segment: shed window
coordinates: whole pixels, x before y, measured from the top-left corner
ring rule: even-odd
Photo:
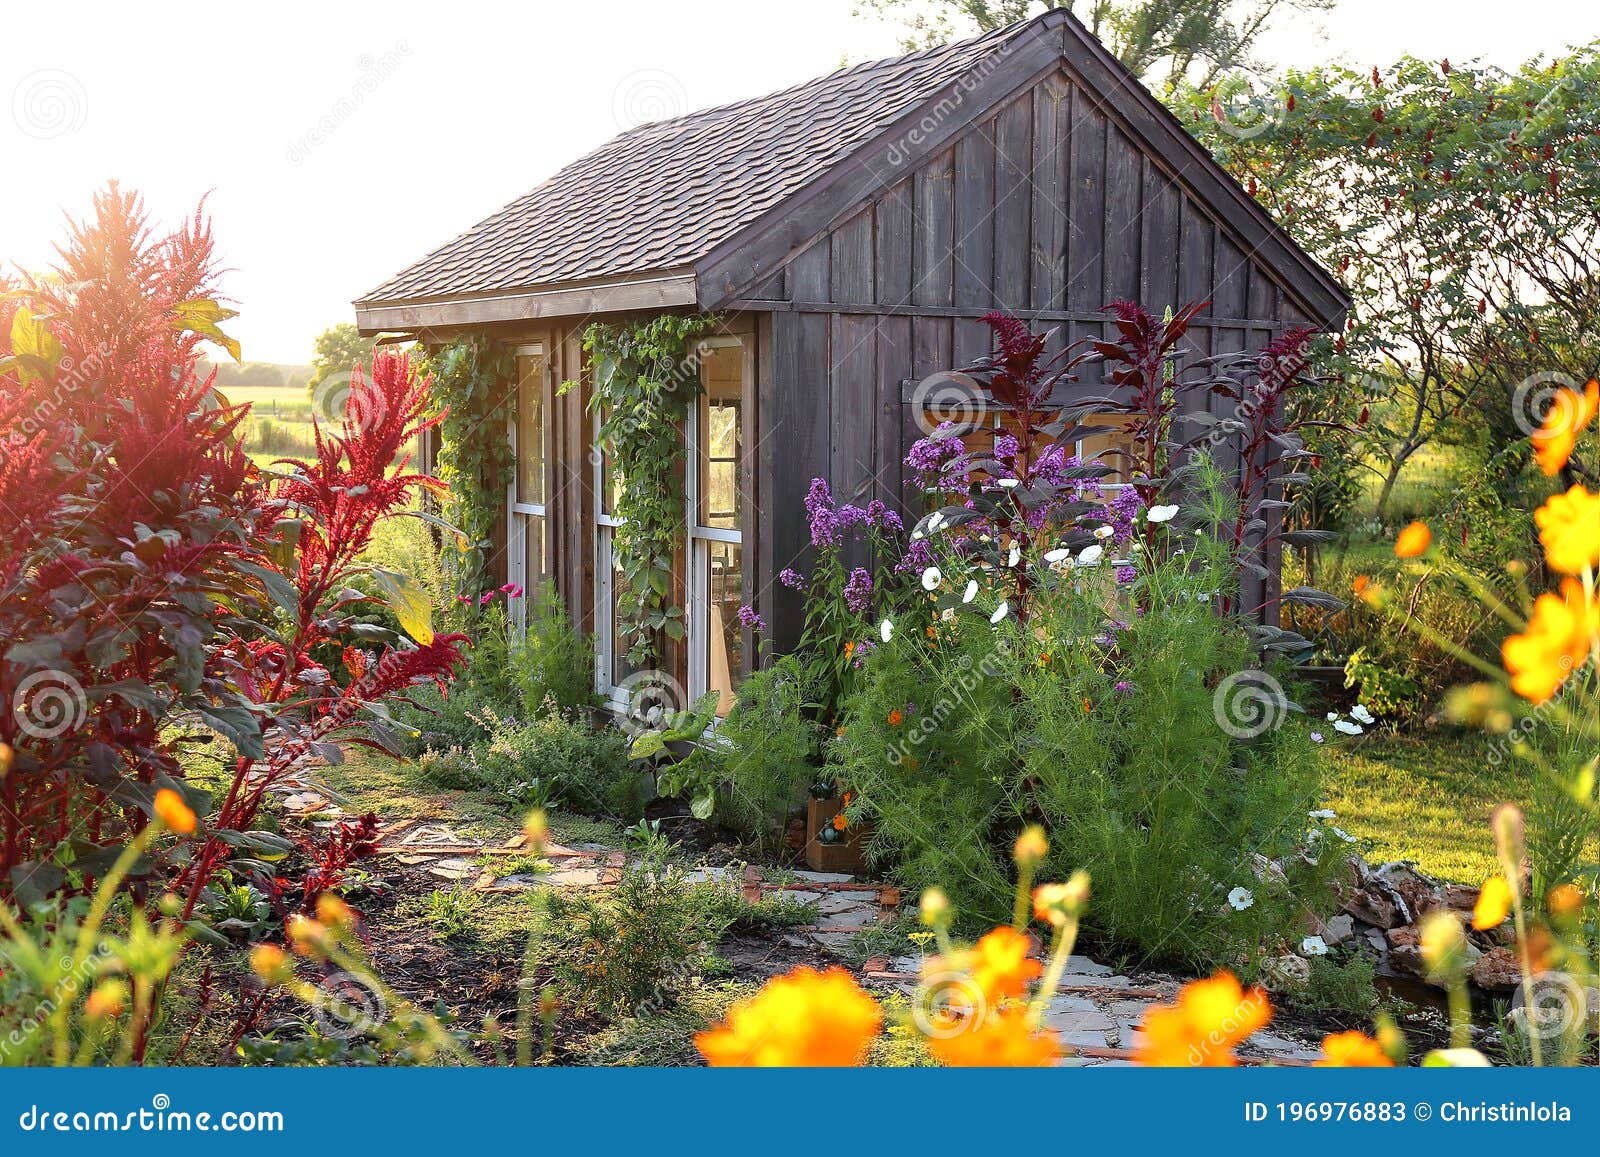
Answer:
[[[738,609],[744,600],[744,565],[741,526],[745,502],[741,486],[744,448],[742,430],[744,384],[747,379],[747,351],[738,337],[709,339],[700,346],[700,372],[704,392],[691,425],[692,468],[687,472],[690,489],[690,690],[692,698],[708,691],[719,691],[718,716],[726,716],[749,666]]]
[[[516,372],[515,401],[508,434],[514,451],[516,466],[509,489],[507,513],[508,543],[508,579],[524,588],[528,598],[538,597],[549,572],[547,502],[548,440],[545,419],[548,408],[548,376],[544,345],[536,343],[518,347],[515,351]],[[510,602],[514,624],[520,629],[526,623],[526,598]]]

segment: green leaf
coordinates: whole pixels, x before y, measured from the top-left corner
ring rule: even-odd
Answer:
[[[41,378],[54,371],[64,353],[64,349],[51,331],[25,306],[21,306],[13,318],[10,337],[11,350],[22,379]]]
[[[710,819],[715,807],[715,795],[711,789],[707,788],[693,795],[689,809],[694,818],[704,821]]]
[[[223,333],[219,327],[222,322],[238,316],[238,312],[222,307],[212,299],[197,299],[179,303],[173,307],[172,326],[181,332],[193,332],[215,343],[224,349],[238,362],[242,361],[240,344],[236,340]]]
[[[629,759],[642,759],[649,758],[658,754],[666,748],[666,740],[660,731],[647,731],[638,735],[634,740],[629,751]]]
[[[265,752],[259,721],[253,713],[241,706],[204,706],[197,709],[197,713],[206,724],[229,739],[243,756],[250,759],[264,758]]]
[[[408,635],[420,645],[426,646],[434,640],[431,616],[431,605],[426,591],[409,575],[375,567],[372,573],[383,594],[386,603]]]

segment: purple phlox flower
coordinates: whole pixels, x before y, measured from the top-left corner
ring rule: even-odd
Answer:
[[[1114,684],[1113,691],[1119,695],[1131,695],[1134,690],[1134,686],[1130,681],[1124,680],[1119,680]]]
[[[1126,565],[1116,567],[1115,572],[1115,579],[1118,584],[1125,585],[1132,583],[1137,576],[1136,568]]]
[[[766,631],[766,625],[761,616],[748,603],[738,607],[737,612],[738,620],[743,627],[759,631]]]
[[[863,568],[855,568],[850,574],[843,592],[846,605],[849,610],[856,613],[866,610],[870,603],[873,590],[873,583],[869,572]]]
[[[821,548],[835,545],[838,541],[839,519],[833,508],[833,499],[827,483],[823,478],[814,478],[804,502],[813,546]]]
[[[862,667],[864,659],[879,645],[873,640],[867,639],[857,644],[853,651],[852,666],[856,668]]]
[[[805,581],[801,575],[791,568],[783,568],[778,577],[781,584],[792,589],[798,589],[804,586]]]
[[[904,528],[901,518],[895,511],[888,509],[881,500],[874,499],[868,504],[867,511],[868,518],[877,526],[886,531],[892,530],[900,533]]]
[[[995,457],[1002,461],[1008,461],[1014,459],[1020,451],[1020,444],[1017,438],[1009,433],[1001,433],[994,438],[993,447]]]
[[[934,560],[931,544],[924,538],[909,543],[901,560],[894,568],[896,574],[914,572],[919,574],[933,564]]]

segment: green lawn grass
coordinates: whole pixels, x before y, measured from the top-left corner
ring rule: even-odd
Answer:
[[[1425,872],[1450,881],[1478,883],[1495,869],[1493,842],[1489,826],[1490,812],[1501,802],[1529,803],[1533,770],[1519,761],[1503,759],[1492,763],[1489,742],[1481,735],[1441,731],[1420,738],[1371,734],[1341,746],[1330,745],[1330,774],[1325,787],[1326,804],[1338,813],[1336,824],[1369,843],[1368,860],[1412,859]]]

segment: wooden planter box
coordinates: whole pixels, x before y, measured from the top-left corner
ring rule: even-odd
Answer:
[[[844,810],[843,798],[808,799],[807,808],[805,859],[811,870],[822,872],[863,873],[866,869],[865,848],[871,834],[870,824],[856,824],[846,829],[841,840],[830,844],[822,843],[819,837],[823,829],[830,826],[833,818]]]

